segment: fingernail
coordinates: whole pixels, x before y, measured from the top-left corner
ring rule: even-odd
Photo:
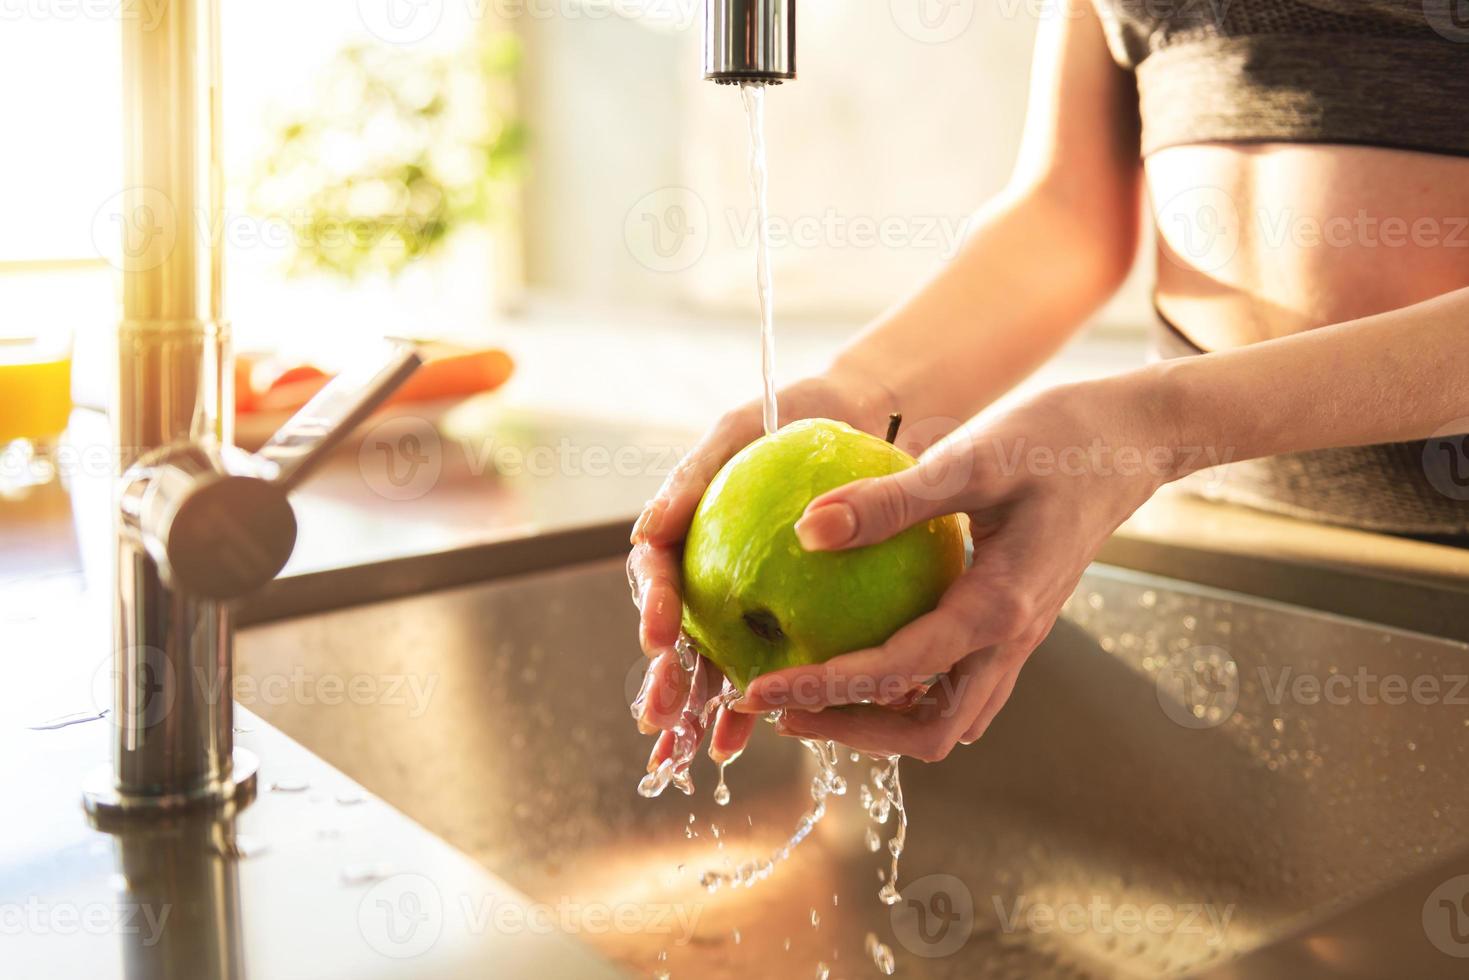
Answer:
[[[709,758],[717,764],[723,765],[733,762],[739,758],[743,750],[736,751],[731,753],[726,752],[717,748],[711,744],[707,753]]]
[[[630,539],[631,543],[635,544],[649,539],[656,531],[661,520],[664,507],[664,502],[661,497],[651,501],[646,505],[634,526]]]
[[[794,529],[802,547],[808,550],[827,550],[841,547],[849,543],[857,536],[857,516],[851,505],[844,502],[834,502],[809,511],[795,523]]]
[[[729,705],[731,710],[745,714],[758,714],[769,710],[764,705],[762,695],[765,688],[757,680],[748,684],[743,695]]]
[[[651,662],[647,668],[638,693],[630,704],[631,716],[641,724],[647,699],[654,677]]]
[[[778,734],[783,734],[801,735],[809,733],[810,729],[803,725],[798,721],[793,721],[789,714],[785,714],[775,723],[775,728]]]

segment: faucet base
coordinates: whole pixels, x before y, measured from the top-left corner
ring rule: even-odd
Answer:
[[[84,807],[95,824],[186,809],[231,805],[238,810],[254,800],[257,790],[259,762],[253,753],[236,747],[233,751],[231,772],[224,780],[204,785],[185,792],[158,794],[143,794],[121,790],[117,787],[114,767],[110,764],[98,767],[87,777],[83,797]]]

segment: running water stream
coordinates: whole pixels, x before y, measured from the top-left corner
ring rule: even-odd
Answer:
[[[774,368],[774,326],[764,114],[765,86],[761,83],[741,83],[741,93],[749,124],[750,142],[749,171],[757,215],[756,281],[760,315],[763,427],[767,436],[779,428]],[[766,857],[751,859],[733,867],[709,869],[700,878],[701,885],[711,893],[727,886],[751,886],[764,879],[808,837],[827,812],[827,798],[846,794],[846,781],[837,771],[838,749],[835,741],[802,740],[819,765],[810,790],[812,803],[787,840]],[[881,847],[880,830],[896,811],[896,830],[888,842],[890,869],[879,873],[882,884],[877,896],[884,905],[894,905],[901,900],[898,884],[899,861],[905,845],[907,826],[899,774],[899,756],[892,756],[870,770],[871,785],[861,786],[861,802],[873,825],[868,831],[868,844],[874,852]],[[687,796],[694,793],[691,766],[702,736],[723,709],[739,696],[727,679],[719,692],[701,706],[690,702],[675,729],[672,755],[640,780],[637,791],[644,797],[658,797],[671,783]],[[687,638],[681,637],[677,646],[682,668],[693,675],[690,690],[701,689],[699,673],[709,668]],[[892,974],[894,966],[892,950],[869,933],[865,952],[883,974]],[[721,762],[714,800],[721,806],[729,804],[730,792],[724,776],[729,761]],[[777,721],[781,712],[773,712],[766,720]],[[825,963],[818,964],[818,975],[825,974]],[[855,763],[861,756],[851,753]]]
[[[768,172],[764,124],[764,104],[765,86],[760,83],[742,83],[741,92],[748,119],[750,138],[749,168],[757,219],[756,282],[761,321],[761,367],[763,390],[763,422],[765,434],[769,435],[779,428],[774,369],[774,341],[773,288],[770,264],[770,234],[767,184]]]

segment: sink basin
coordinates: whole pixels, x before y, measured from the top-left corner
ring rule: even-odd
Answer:
[[[1011,702],[982,741],[935,765],[905,762],[901,775],[911,823],[898,881],[905,898],[890,909],[876,898],[889,855],[868,849],[870,828],[890,839],[896,820],[875,828],[856,798],[875,763],[840,755],[848,792],[793,855],[756,886],[708,893],[698,885],[703,870],[768,854],[785,840],[810,802],[813,754],[763,728],[727,775],[733,802],[715,804],[713,766],[700,758],[696,795],[643,799],[634,792],[650,745],[633,728],[626,708],[643,666],[620,558],[603,559],[252,626],[237,639],[240,701],[547,908],[547,921],[594,946],[633,975],[762,976],[879,976],[868,935],[891,948],[901,977],[1265,976],[1288,959],[1291,976],[1462,975],[1469,944],[1431,921],[1433,887],[1469,869],[1469,694],[1465,645],[1098,565],[1087,574],[1058,626],[1027,667]],[[1378,935],[1370,923],[1406,917],[1421,927]],[[1333,938],[1330,927],[1356,914],[1369,922]]]

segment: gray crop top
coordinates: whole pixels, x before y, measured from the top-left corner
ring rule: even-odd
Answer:
[[[1144,155],[1168,146],[1205,142],[1295,142],[1360,144],[1469,156],[1469,4],[1462,0],[1095,0],[1114,60],[1137,75]]]

